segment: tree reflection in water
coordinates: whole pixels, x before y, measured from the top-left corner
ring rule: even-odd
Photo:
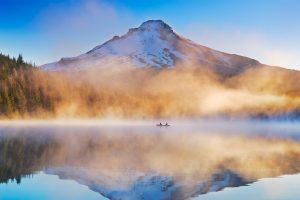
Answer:
[[[171,129],[165,129],[122,127],[98,127],[94,128],[48,127],[12,128],[2,128],[0,132],[0,183],[6,183],[13,179],[19,184],[23,177],[29,176],[39,171],[58,175],[62,178],[72,179],[88,186],[93,190],[98,192],[111,199],[126,198],[136,199],[149,197],[153,198],[152,193],[158,199],[183,199],[213,191],[217,191],[227,187],[235,187],[247,184],[264,177],[271,177],[300,172],[300,146],[297,140],[290,138],[268,137],[260,135],[217,133],[210,133],[199,130],[187,130],[175,131]]]

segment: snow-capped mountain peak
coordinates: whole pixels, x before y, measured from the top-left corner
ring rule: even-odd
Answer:
[[[91,56],[101,58],[108,56],[113,56],[124,57],[130,58],[134,65],[141,67],[149,66],[156,67],[161,67],[166,66],[171,67],[175,64],[173,57],[183,58],[184,56],[175,48],[174,44],[178,36],[173,32],[172,28],[160,20],[152,20],[143,23],[139,28],[130,29],[126,35],[120,37],[116,36],[112,39],[102,45],[96,47],[82,56],[84,58]]]
[[[60,70],[64,71],[75,70],[81,70],[93,67],[103,67],[129,65],[139,67],[153,67],[162,68],[166,67],[171,68],[175,66],[178,61],[182,63],[192,61],[200,66],[208,67],[217,72],[226,74],[235,73],[258,64],[258,62],[254,60],[240,56],[223,53],[197,44],[180,36],[167,24],[161,20],[150,20],[143,23],[137,28],[131,28],[124,36],[115,36],[110,40],[101,45],[97,46],[86,53],[76,57],[70,58],[64,58],[57,62],[44,65],[43,68],[47,70]]]
[[[170,33],[174,33],[173,29],[167,24],[161,20],[150,20],[141,24],[141,26],[137,28],[133,28],[129,30],[129,32],[142,31],[147,32],[156,31],[160,31]]]

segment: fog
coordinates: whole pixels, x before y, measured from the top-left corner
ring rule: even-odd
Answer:
[[[299,74],[289,70],[262,66],[255,67],[235,76],[222,76],[213,72],[206,66],[195,65],[191,62],[187,64],[178,63],[173,69],[136,68],[125,64],[119,66],[115,63],[108,67],[97,66],[86,71],[64,72],[46,72],[38,70],[28,73],[25,77],[33,88],[38,88],[43,104],[39,105],[29,105],[28,111],[18,110],[0,117],[4,119],[10,118],[19,119],[124,119],[137,119],[178,118],[221,117],[248,118],[260,116],[274,117],[283,114],[288,115],[299,109],[299,90],[298,86]],[[26,106],[30,99],[25,99]],[[18,80],[12,83],[17,84]]]

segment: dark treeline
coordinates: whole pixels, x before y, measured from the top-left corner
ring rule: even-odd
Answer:
[[[24,113],[22,114],[34,112],[39,109],[51,109],[51,104],[50,99],[46,97],[40,85],[38,84],[34,84],[31,76],[34,72],[39,70],[32,64],[26,63],[20,54],[17,58],[11,58],[8,56],[0,54],[0,111],[3,116],[11,116],[17,114]]]
[[[17,70],[22,69],[28,69],[33,68],[35,67],[31,64],[25,63],[21,54],[20,56],[19,54],[18,58],[11,58],[8,56],[1,54],[0,55],[0,80],[5,80],[8,76],[17,72]]]

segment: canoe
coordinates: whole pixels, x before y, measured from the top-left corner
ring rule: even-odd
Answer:
[[[166,127],[171,126],[169,124],[167,125],[161,124],[163,125],[157,124],[156,126],[162,127]]]

